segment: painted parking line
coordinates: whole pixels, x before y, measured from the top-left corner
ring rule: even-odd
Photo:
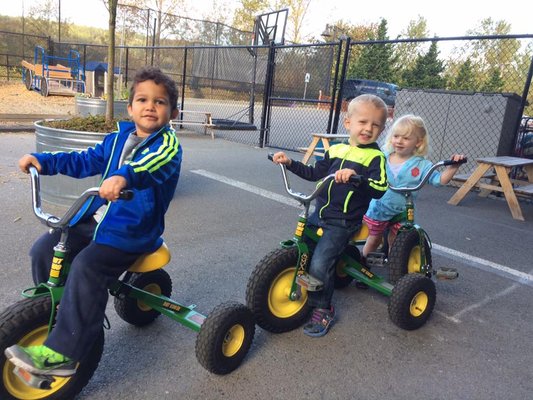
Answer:
[[[503,265],[499,264],[433,243],[432,246],[437,253],[465,264],[510,279],[519,283],[533,287],[533,274],[522,272]],[[287,205],[299,208],[300,206],[298,202],[288,197],[236,180],[205,170],[200,169],[196,170],[191,170],[191,172],[246,191],[278,202]]]

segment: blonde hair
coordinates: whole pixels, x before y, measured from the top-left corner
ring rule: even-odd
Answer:
[[[389,153],[394,151],[392,144],[392,139],[395,134],[403,137],[414,135],[420,140],[421,144],[415,148],[414,154],[418,156],[427,156],[429,149],[429,137],[426,126],[422,118],[418,116],[410,114],[408,114],[401,117],[394,122],[386,139],[385,148]]]
[[[384,127],[388,114],[388,108],[385,102],[379,97],[375,95],[369,94],[363,94],[351,100],[347,108],[347,118],[351,117],[355,111],[358,105],[364,103],[371,103],[373,106],[382,111],[383,115],[382,122]]]

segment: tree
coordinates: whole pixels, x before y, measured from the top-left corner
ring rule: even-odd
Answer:
[[[107,89],[106,114],[106,123],[111,123],[114,117],[114,81],[115,59],[115,41],[116,19],[118,0],[107,0],[107,5],[109,13],[109,24],[108,33],[109,37],[108,46],[108,66],[107,70],[108,74]]]
[[[236,28],[241,30],[248,31],[253,31],[254,29],[255,17],[269,9],[270,5],[269,0],[239,0],[241,6],[236,9],[234,16],[232,25]]]
[[[431,89],[436,89],[445,88],[446,84],[446,81],[442,74],[444,70],[444,66],[442,61],[438,59],[439,53],[437,49],[437,42],[433,41],[427,53],[418,57],[413,68],[406,71],[402,74],[404,86],[409,87]]]
[[[373,44],[363,45],[358,58],[351,57],[350,63],[348,71],[348,76],[361,79],[369,79],[388,82],[394,79],[393,61],[393,54],[391,44],[385,43],[378,44]],[[371,41],[384,41],[388,40],[387,31],[387,21],[383,18],[379,25],[376,37],[372,34],[367,38]]]
[[[456,90],[460,90],[465,91],[472,90],[475,86],[475,78],[472,64],[470,60],[466,60],[459,68],[459,71],[456,77],[452,82],[449,89]]]
[[[28,14],[28,18],[33,20],[31,24],[25,32],[43,36],[54,36],[50,33],[57,33],[59,40],[59,22],[61,22],[61,28],[62,38],[66,37],[70,27],[67,19],[59,20],[59,10],[57,1],[53,0],[45,0],[30,7]]]
[[[303,38],[302,37],[301,30],[303,26],[305,17],[310,5],[311,0],[281,0],[277,2],[275,9],[277,10],[287,8],[289,9],[288,18],[288,29],[291,34],[290,41],[294,43],[301,43]]]
[[[423,42],[400,42],[395,45],[393,50],[394,58],[394,70],[399,71],[413,68],[416,60],[419,55],[423,53]],[[426,19],[418,15],[418,19],[410,21],[407,28],[401,32],[398,38],[407,39],[425,38],[429,36]],[[401,82],[401,74],[395,77],[394,81],[403,86],[403,82]]]
[[[487,80],[483,84],[481,88],[482,92],[493,92],[491,93],[500,92],[503,90],[504,82],[500,73],[499,69],[493,68],[490,72]]]

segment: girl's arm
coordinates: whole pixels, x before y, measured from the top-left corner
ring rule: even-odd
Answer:
[[[441,185],[445,185],[449,183],[454,176],[458,170],[460,166],[460,164],[454,164],[456,165],[451,165],[449,166],[441,173],[440,180]],[[466,157],[462,154],[453,154],[450,159],[454,161],[459,161],[465,158]]]

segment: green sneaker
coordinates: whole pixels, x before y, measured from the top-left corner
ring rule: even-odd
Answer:
[[[24,347],[18,345],[14,345],[6,348],[4,352],[7,359],[16,366],[34,374],[41,375],[63,376],[64,377],[76,374],[77,363],[76,362],[44,345]]]

